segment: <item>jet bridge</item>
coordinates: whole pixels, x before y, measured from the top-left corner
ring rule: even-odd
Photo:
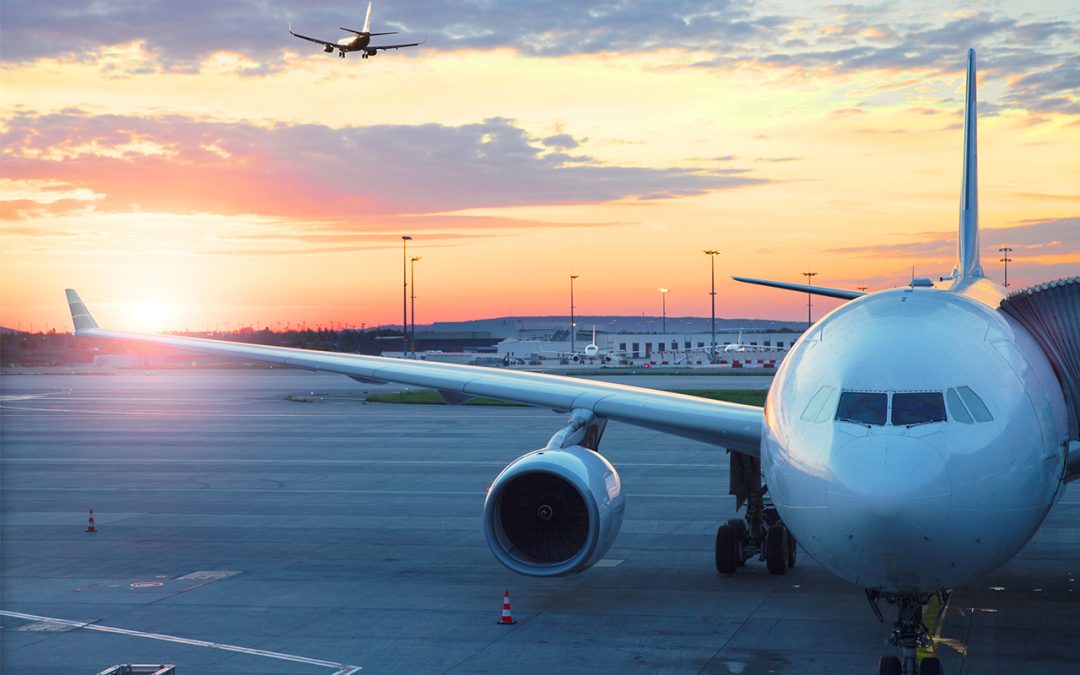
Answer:
[[[1080,441],[1080,276],[1044,283],[1012,293],[1002,301],[1001,308],[1018,321],[1034,336],[1048,357],[1062,386],[1069,412],[1069,430],[1071,439]]]

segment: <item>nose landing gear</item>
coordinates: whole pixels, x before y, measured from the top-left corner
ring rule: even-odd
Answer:
[[[879,621],[885,622],[878,603],[883,599],[888,603],[898,605],[898,618],[888,643],[901,648],[901,658],[894,655],[884,656],[878,662],[878,675],[942,675],[942,667],[939,659],[935,657],[928,657],[918,661],[918,649],[933,647],[933,640],[923,621],[923,608],[936,595],[942,608],[947,605],[950,591],[942,590],[935,594],[922,593],[916,594],[902,594],[884,593],[875,589],[866,589],[866,596]]]
[[[760,459],[737,453],[731,453],[731,480],[729,492],[737,497],[737,509],[745,504],[747,508],[745,519],[732,519],[718,528],[716,536],[715,557],[717,571],[722,574],[731,574],[755,556],[764,561],[770,574],[783,575],[796,564],[797,543],[782,521],[778,513],[764,498],[768,488],[761,483]]]

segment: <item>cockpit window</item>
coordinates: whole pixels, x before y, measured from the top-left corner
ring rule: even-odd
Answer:
[[[827,410],[823,413],[823,409],[830,396],[833,391],[832,387],[828,385],[822,385],[810,400],[805,408],[801,418],[806,421],[819,422],[823,421],[822,416],[827,420],[829,414]]]
[[[845,391],[840,394],[839,404],[836,414],[837,420],[862,424],[882,426],[886,423],[886,416],[888,404],[887,393],[849,391]]]
[[[907,426],[946,421],[945,404],[943,396],[940,392],[899,392],[892,395],[892,424],[898,426]]]
[[[973,420],[970,414],[962,402],[956,390],[952,388],[947,390],[946,395],[950,415],[956,421],[966,424],[972,424]]]
[[[992,416],[982,400],[970,387],[965,386],[961,386],[956,389],[976,422],[985,422],[992,421]]]

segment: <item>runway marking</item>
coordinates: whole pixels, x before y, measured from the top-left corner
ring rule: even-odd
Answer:
[[[334,675],[349,675],[360,671],[361,667],[336,662],[245,647],[156,633],[152,633],[114,627],[88,622],[60,619],[4,610],[0,610],[0,615],[31,621],[46,622],[60,626],[69,626],[75,629],[81,629],[163,641],[240,653],[335,669]]]
[[[473,497],[485,495],[484,490],[464,491],[379,490],[371,489],[273,489],[227,488],[109,487],[62,487],[42,486],[40,487],[16,487],[4,488],[9,492],[96,492],[147,493],[177,492],[190,493],[248,493],[271,494],[336,494],[420,496],[424,495],[441,496],[466,496]],[[687,499],[728,499],[728,495],[715,494],[635,493],[627,493],[626,498]]]
[[[52,458],[0,458],[0,463],[51,464],[137,464],[142,465],[154,463],[203,465],[208,464],[271,465],[275,464],[292,465],[362,466],[369,465],[406,466],[414,465],[421,466],[429,465],[436,466],[452,465],[473,466],[505,466],[508,460],[392,460],[370,459],[336,460],[286,459],[162,458],[106,458],[54,457]],[[618,467],[657,468],[726,468],[728,464],[693,463],[615,462]]]

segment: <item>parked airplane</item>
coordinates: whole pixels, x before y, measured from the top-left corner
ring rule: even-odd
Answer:
[[[388,32],[374,33],[370,32],[372,8],[373,3],[369,2],[362,31],[343,27],[339,28],[352,34],[352,35],[344,37],[335,42],[331,42],[295,33],[290,23],[289,32],[295,37],[323,45],[323,52],[332,53],[336,48],[341,58],[345,58],[346,52],[360,51],[364,59],[375,55],[381,50],[397,49],[421,45],[424,42],[390,45],[382,45],[376,46],[370,45],[370,37],[398,34],[394,32]]]
[[[901,651],[878,661],[881,675],[941,673],[937,658],[917,659],[917,648],[931,643],[921,617],[927,601],[1004,564],[1029,541],[1067,484],[1080,474],[1080,424],[1080,276],[1004,296],[1003,289],[984,277],[979,259],[977,211],[975,57],[968,52],[963,173],[957,264],[948,288],[911,287],[867,293],[771,282],[782,287],[852,300],[823,317],[796,342],[776,374],[764,409],[609,383],[530,373],[100,329],[74,290],[67,290],[76,335],[172,347],[345,374],[362,382],[389,381],[436,389],[452,404],[482,395],[570,412],[568,423],[542,448],[513,461],[493,480],[484,502],[483,529],[492,552],[501,563],[522,575],[551,576],[583,571],[604,557],[619,531],[625,500],[617,470],[599,453],[606,422],[614,420],[700,440],[730,451],[730,490],[746,515],[719,526],[715,540],[716,570],[729,575],[753,557],[764,561],[770,573],[783,575],[796,561],[796,541],[829,571],[863,588],[879,620],[882,600],[898,609],[892,641]]]
[[[562,359],[567,359],[575,363],[587,363],[595,361],[600,361],[606,364],[618,364],[623,363],[628,352],[619,351],[608,348],[600,348],[596,343],[596,329],[594,325],[591,342],[580,351],[567,352],[559,351],[555,352],[539,351],[540,356],[552,356]]]

